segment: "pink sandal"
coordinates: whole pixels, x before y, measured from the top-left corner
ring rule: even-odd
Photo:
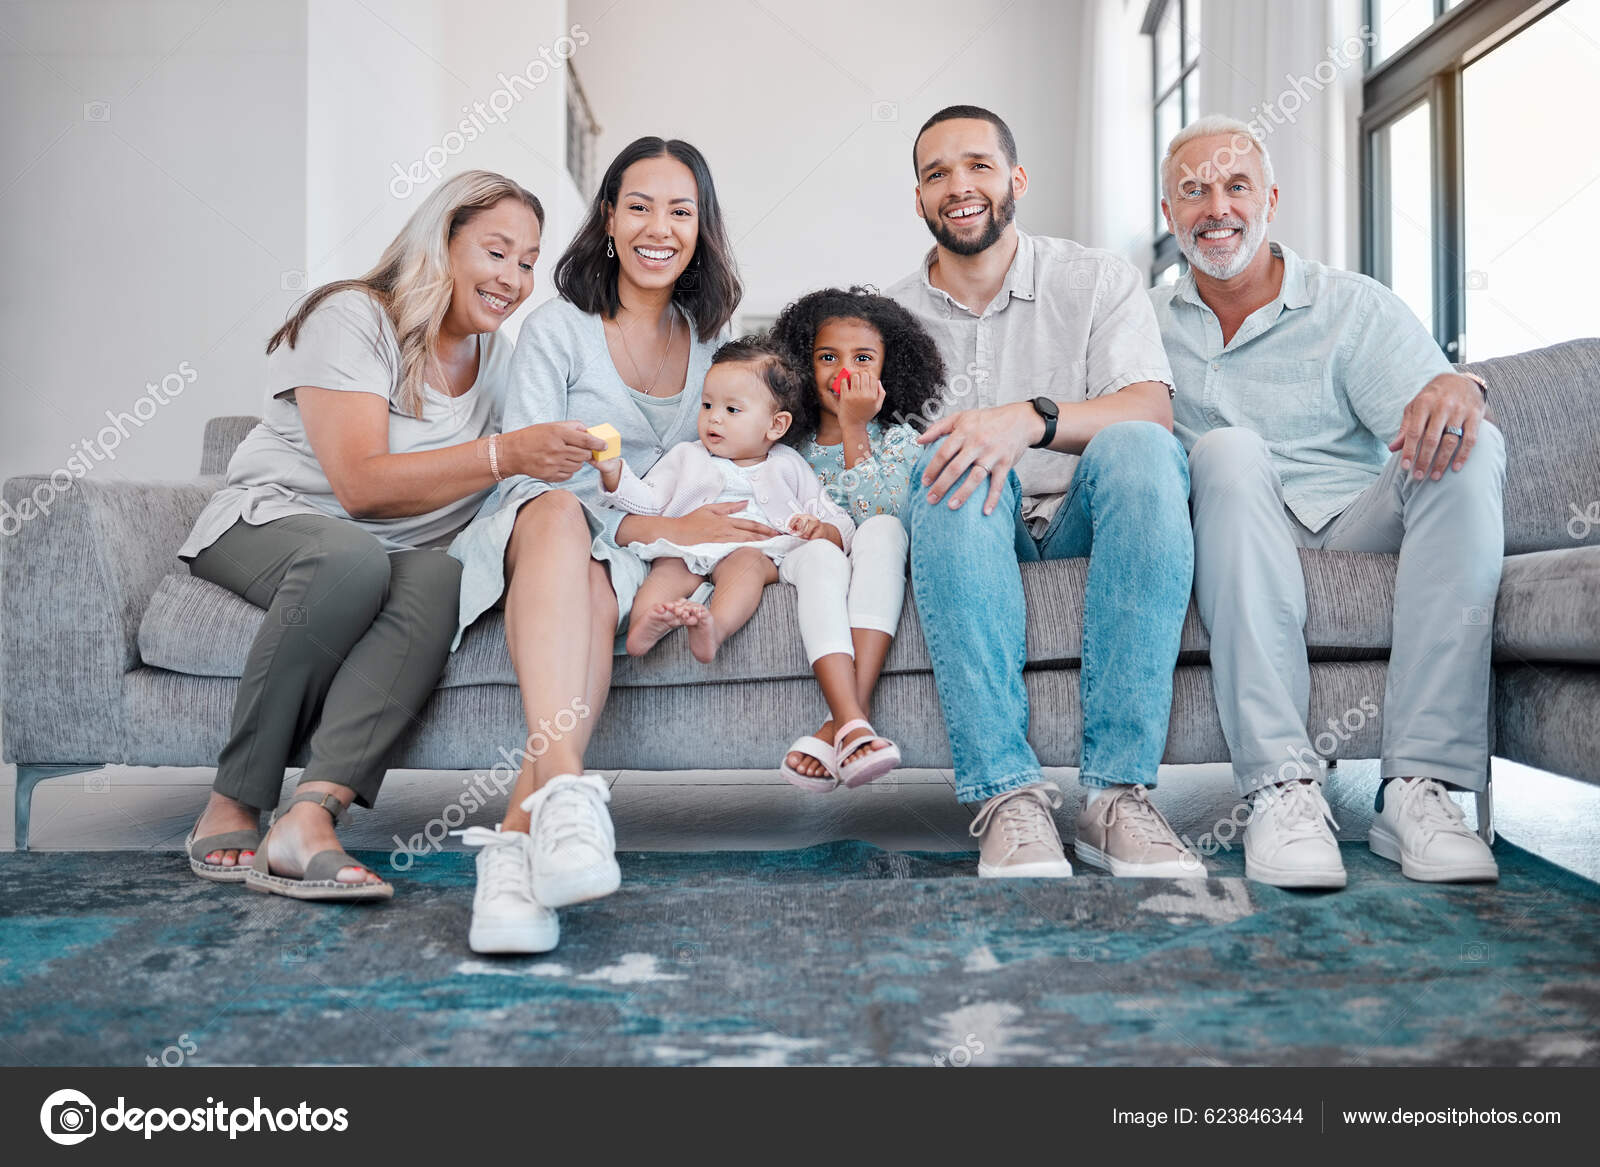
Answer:
[[[901,753],[893,742],[876,734],[869,722],[863,719],[854,719],[838,729],[835,736],[834,749],[836,759],[854,755],[854,760],[837,764],[839,779],[844,786],[853,788],[868,783],[896,769],[901,761]],[[860,728],[868,729],[870,735],[859,738],[846,748],[843,740],[848,733]],[[863,748],[874,742],[884,742],[884,746],[873,751]]]
[[[824,767],[825,775],[804,775],[787,764],[787,753],[780,767],[780,775],[794,786],[815,793],[825,793],[834,790],[839,784],[836,758],[833,749],[820,739],[807,735],[796,740],[788,750],[814,759]]]

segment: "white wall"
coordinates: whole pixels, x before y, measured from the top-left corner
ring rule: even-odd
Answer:
[[[578,194],[564,170],[565,79],[541,59],[569,29],[565,0],[478,0],[468,9],[429,0],[60,0],[0,5],[0,248],[13,275],[0,288],[0,475],[64,468],[82,439],[96,440],[109,411],[150,414],[124,422],[113,460],[89,461],[92,475],[180,478],[195,474],[205,419],[224,413],[258,413],[263,345],[306,285],[365,272],[435,182],[392,193],[393,166],[416,163],[462,120],[461,105],[492,99],[500,73],[524,71],[537,60],[550,76],[530,91],[521,86],[502,123],[485,122],[479,139],[445,159],[445,174],[477,165],[506,172],[539,195],[547,210],[545,254],[536,272],[535,302],[550,294],[549,273],[579,218]],[[159,406],[138,404],[147,388],[184,368],[180,393]]]
[[[1360,0],[1232,0],[1226,4],[1205,4],[1202,10],[1201,103],[1204,112],[1224,114],[1257,124],[1265,132],[1279,190],[1279,205],[1268,238],[1282,241],[1304,257],[1347,268],[1359,269],[1359,164],[1357,122],[1361,106],[1360,84],[1364,65]]]
[[[482,168],[504,173],[535,193],[546,207],[547,221],[531,300],[505,327],[513,336],[527,310],[552,295],[551,274],[580,217],[577,189],[565,171],[565,53],[581,63],[588,51],[572,33],[565,0],[475,0],[467,6],[429,0],[309,0],[306,270],[310,286],[368,271],[407,218],[439,183],[423,165],[430,162],[446,177],[463,169]],[[473,103],[504,110],[503,121],[477,113]],[[396,167],[425,179],[420,185],[399,177]],[[498,77],[525,74],[507,90]],[[464,134],[459,123],[477,119]],[[535,85],[525,81],[531,65]]]
[[[1076,150],[1086,5],[1030,0],[999,6],[928,0],[864,4],[857,0],[692,0],[664,10],[646,0],[570,0],[572,19],[588,28],[592,39],[577,59],[578,71],[602,129],[597,172],[629,141],[647,133],[690,140],[706,154],[716,179],[747,288],[743,314],[769,316],[796,295],[819,286],[864,281],[886,286],[915,268],[932,239],[913,211],[912,140],[925,118],[948,103],[974,103],[992,108],[1011,123],[1033,188],[1019,207],[1018,222],[1035,233],[1075,236],[1086,210],[1073,204],[1073,177],[1087,162]],[[1148,165],[1131,189],[1149,192]],[[1082,240],[1120,247],[1126,240]]]
[[[280,289],[282,270],[304,266],[305,4],[201,0],[41,0],[0,6],[0,247],[9,273],[0,290],[0,475],[63,468],[77,443],[107,426],[106,411],[131,411],[147,389],[187,363],[195,378],[142,424],[122,423],[130,436],[114,438],[116,460],[94,463],[93,474],[181,478],[197,471],[202,426],[210,415],[253,411],[261,347],[292,297]]]

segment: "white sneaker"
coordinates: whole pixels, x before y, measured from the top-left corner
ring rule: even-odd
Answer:
[[[468,944],[473,952],[488,954],[541,953],[553,950],[559,942],[559,924],[555,912],[535,898],[531,888],[532,850],[530,835],[519,832],[504,832],[476,826],[457,833],[467,845],[481,848],[476,858],[477,882]]]
[[[521,803],[532,816],[532,889],[539,902],[557,908],[592,900],[615,892],[620,885],[620,870],[615,857],[614,828],[605,805],[610,793],[599,775],[560,774]]]
[[[1295,781],[1265,788],[1255,793],[1250,819],[1243,834],[1246,863],[1246,878],[1285,888],[1343,888],[1348,880],[1336,840],[1329,826],[1337,827],[1319,784]]]
[[[1432,779],[1414,778],[1390,780],[1384,788],[1384,808],[1375,817],[1369,832],[1369,847],[1379,856],[1400,863],[1403,874],[1413,880],[1433,882],[1497,881],[1499,868],[1487,844],[1465,824],[1465,816],[1441,783]]]

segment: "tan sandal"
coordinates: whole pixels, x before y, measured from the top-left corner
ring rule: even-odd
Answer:
[[[392,899],[395,890],[389,882],[371,883],[349,883],[336,880],[340,869],[351,867],[370,872],[370,867],[339,848],[323,850],[310,858],[301,877],[280,876],[270,872],[267,854],[271,828],[279,816],[275,810],[269,824],[268,836],[263,838],[245,875],[246,886],[255,891],[309,901],[371,901]],[[337,825],[344,808],[335,795],[307,792],[293,796],[289,803],[290,807],[299,802],[314,802],[328,811]]]

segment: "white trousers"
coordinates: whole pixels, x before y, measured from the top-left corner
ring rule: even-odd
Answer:
[[[828,540],[814,539],[784,557],[779,567],[780,580],[797,588],[799,624],[808,660],[812,664],[825,655],[841,653],[853,655],[852,628],[866,629],[896,634],[905,597],[908,538],[905,526],[896,515],[875,515],[856,529],[849,557]]]

